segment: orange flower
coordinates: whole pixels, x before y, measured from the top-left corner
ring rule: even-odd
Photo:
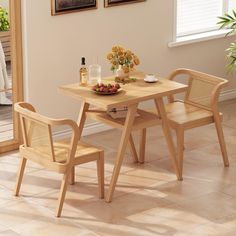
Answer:
[[[112,64],[111,69],[113,71],[117,69],[118,69],[119,65],[121,65],[124,72],[127,73],[132,70],[134,69],[135,65],[139,65],[140,64],[140,60],[139,59],[131,50],[127,50],[122,47],[118,45],[114,45],[111,52],[107,54],[107,58],[110,62]]]
[[[123,56],[124,55],[123,51],[119,50],[121,51],[118,51],[118,56]]]
[[[124,56],[120,56],[119,59],[119,60],[122,64],[125,60],[125,57]]]
[[[112,52],[111,54],[110,52],[107,56],[107,59],[110,60],[113,58]]]
[[[132,58],[131,54],[129,55],[127,55],[127,58],[130,62],[132,59]]]
[[[134,63],[135,65],[139,65],[140,63],[139,59],[136,55],[134,58]]]
[[[118,65],[118,62],[114,60],[113,59],[112,63],[114,66]]]
[[[127,57],[129,54],[131,57],[132,53],[130,50],[127,50],[126,53]]]
[[[112,52],[117,52],[118,50],[118,46],[113,46],[112,48]]]

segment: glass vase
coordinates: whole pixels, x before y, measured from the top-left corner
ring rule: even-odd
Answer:
[[[118,69],[116,69],[115,73],[116,77],[121,78],[119,79],[129,78],[129,73],[125,73],[124,70],[123,70],[121,65],[119,65]]]

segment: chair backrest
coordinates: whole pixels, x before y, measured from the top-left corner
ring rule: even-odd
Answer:
[[[69,163],[75,154],[76,148],[78,141],[78,126],[74,121],[66,119],[62,119],[58,120],[49,118],[41,115],[37,113],[32,105],[24,102],[20,102],[15,104],[14,108],[19,114],[21,123],[21,127],[23,138],[23,143],[24,148],[30,151],[40,155],[41,158],[51,162],[60,163],[64,162]],[[52,131],[52,126],[59,126],[61,125],[67,125],[71,127],[72,131],[72,136],[70,141],[70,145],[56,145],[53,140]]]
[[[219,97],[221,88],[225,86],[228,82],[227,80],[211,75],[196,71],[187,69],[178,69],[173,72],[168,78],[172,80],[176,77],[183,76],[187,77],[188,82],[188,87],[187,91],[185,95],[184,101],[193,105],[198,106],[211,111],[217,106],[217,104]],[[173,96],[169,96],[169,101],[172,102],[174,101]]]

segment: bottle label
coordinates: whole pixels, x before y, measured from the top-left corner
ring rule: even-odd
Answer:
[[[86,68],[81,68],[80,71],[80,85],[87,85],[88,73]]]
[[[87,74],[85,73],[81,73],[81,84],[86,84],[87,82]]]

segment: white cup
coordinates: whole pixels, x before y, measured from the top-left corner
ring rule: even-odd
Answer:
[[[154,74],[147,74],[145,78],[147,81],[154,81],[156,78]]]

